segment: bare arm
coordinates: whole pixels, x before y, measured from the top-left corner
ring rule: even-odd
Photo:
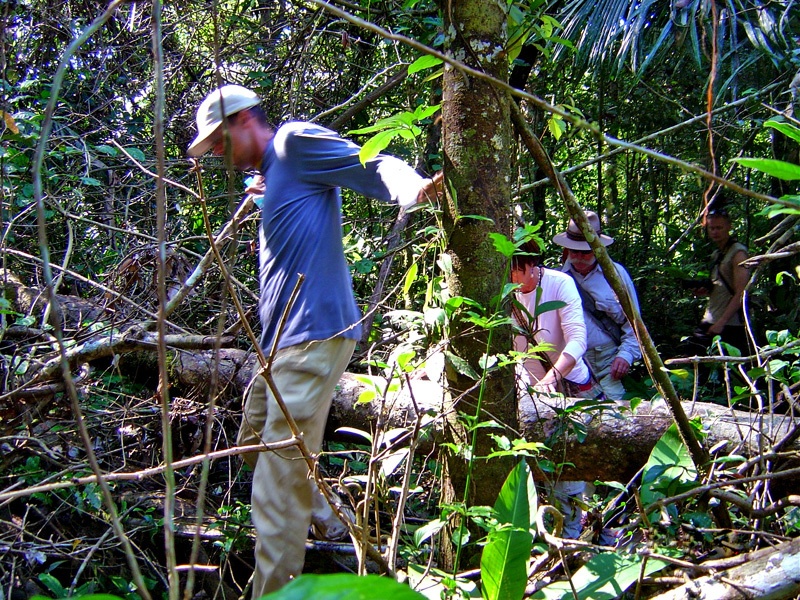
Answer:
[[[567,376],[572,370],[577,362],[575,358],[566,352],[562,352],[554,364],[552,369],[550,369],[534,388],[541,391],[555,391],[559,381]]]

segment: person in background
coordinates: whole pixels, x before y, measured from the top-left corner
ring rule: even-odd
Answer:
[[[712,209],[706,213],[705,227],[708,238],[714,245],[709,272],[711,286],[697,288],[693,291],[696,296],[708,296],[707,304],[697,335],[707,348],[714,336],[720,336],[722,341],[739,349],[743,356],[747,354],[748,344],[743,315],[743,295],[750,276],[748,268],[742,264],[748,257],[747,248],[731,235],[732,222],[727,210],[723,208]]]
[[[518,399],[532,401],[532,395],[560,393],[568,397],[603,399],[604,395],[599,383],[594,379],[583,357],[586,347],[586,330],[578,292],[574,280],[562,272],[544,268],[540,263],[540,249],[534,241],[525,241],[512,258],[511,273],[512,282],[520,286],[515,292],[517,305],[511,312],[517,331],[514,340],[514,350],[526,353],[532,345],[550,344],[552,349],[538,352],[517,366]],[[576,538],[581,534],[584,497],[587,487],[585,482],[559,481],[554,487],[556,502],[564,517],[563,537]],[[535,317],[537,305],[558,300],[564,304],[555,310],[547,310]]]
[[[603,272],[582,232],[574,220],[570,220],[567,230],[554,236],[553,242],[565,248],[567,255],[562,270],[574,279],[581,297],[587,333],[587,350],[584,357],[603,389],[608,399],[622,400],[626,391],[621,380],[627,375],[632,364],[641,358],[641,351],[632,326],[626,317],[618,299],[605,278]],[[631,301],[638,311],[638,300],[631,277],[622,265],[614,263],[618,275],[625,286]],[[604,247],[612,244],[614,239],[602,233],[599,216],[594,211],[585,211],[587,219]]]
[[[198,107],[196,118],[198,133],[187,152],[197,158],[210,150],[219,157],[228,152],[237,170],[260,170],[264,186],[260,230],[259,314],[262,327],[261,348],[268,355],[277,341],[272,373],[278,391],[297,424],[311,453],[319,453],[333,393],[360,337],[361,314],[355,300],[342,242],[340,186],[369,197],[398,204],[402,209],[435,198],[441,174],[431,181],[397,158],[380,155],[362,165],[359,160],[359,146],[318,125],[305,122],[289,122],[275,129],[267,120],[256,93],[239,85],[226,85],[211,92]],[[281,587],[303,570],[306,537],[311,522],[312,504],[319,493],[310,477],[307,464],[295,446],[278,452],[265,452],[249,458],[254,464],[251,517],[257,533],[252,598],[257,598]],[[277,442],[291,437],[290,428],[258,367],[245,402],[238,444]],[[305,277],[290,308],[289,301],[301,275]],[[281,319],[288,306],[286,322]]]

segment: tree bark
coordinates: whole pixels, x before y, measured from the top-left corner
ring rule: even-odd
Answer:
[[[442,120],[442,129],[446,186],[443,220],[447,238],[447,258],[452,267],[445,270],[449,295],[466,297],[480,304],[488,314],[498,309],[493,300],[503,289],[507,260],[496,251],[489,234],[493,232],[509,233],[510,159],[513,149],[507,96],[499,92],[490,84],[448,64],[444,66]],[[442,503],[492,505],[511,466],[504,460],[482,461],[464,458],[471,455],[485,455],[490,442],[487,428],[471,430],[459,415],[466,414],[480,422],[493,419],[514,429],[516,418],[514,409],[512,372],[507,367],[478,382],[467,371],[482,374],[481,358],[508,351],[511,338],[508,327],[492,331],[453,316],[448,334],[451,370],[446,371],[455,409],[446,411],[445,439],[461,451],[444,453]],[[505,52],[507,3],[500,0],[464,0],[457,2],[443,2],[445,50],[453,58],[502,80],[508,78],[508,59]],[[444,569],[456,568],[457,559],[447,553],[454,547],[445,539],[440,557]]]

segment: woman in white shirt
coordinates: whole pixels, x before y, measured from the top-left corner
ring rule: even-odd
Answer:
[[[518,254],[512,257],[511,281],[520,286],[516,293],[516,299],[520,306],[514,306],[514,319],[519,331],[514,340],[515,351],[523,352],[536,345],[547,344],[547,349],[525,360],[518,370],[520,390],[529,394],[529,387],[538,392],[560,392],[571,397],[592,398],[603,398],[602,390],[593,379],[583,356],[586,350],[586,330],[580,296],[573,279],[564,273],[540,266],[539,249],[535,242],[529,241],[523,244]],[[557,308],[546,310],[537,315],[537,308],[546,309],[548,301],[559,303]]]

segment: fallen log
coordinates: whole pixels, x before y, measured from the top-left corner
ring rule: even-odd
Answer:
[[[529,441],[551,443],[553,451],[573,465],[565,471],[564,476],[584,481],[605,480],[628,481],[643,466],[656,443],[673,421],[666,403],[642,401],[633,412],[628,401],[611,403],[592,413],[582,413],[586,436],[581,443],[566,421],[565,411],[575,400],[538,397],[535,402],[529,398],[520,402],[518,412],[521,437]],[[369,386],[359,375],[344,373],[334,395],[328,425],[328,438],[336,436],[336,430],[344,426],[370,432],[382,416],[385,428],[411,428],[419,413],[425,413],[434,428],[436,417],[453,408],[440,385],[418,374],[397,392],[383,395],[387,383],[378,377]],[[685,409],[690,418],[700,417],[707,437],[705,443],[708,448],[718,446],[719,455],[735,453],[749,458],[762,454],[787,436],[791,440],[782,447],[783,451],[800,451],[800,441],[790,435],[800,429],[800,419],[787,415],[771,415],[735,410],[715,404],[698,402],[685,404]],[[228,349],[220,355],[220,380],[229,383],[229,394],[243,394],[256,361],[254,356],[244,351]],[[174,370],[177,381],[185,385],[201,385],[209,380],[213,363],[213,352],[182,353],[180,369]],[[363,393],[375,390],[377,397],[368,403],[358,403]],[[800,467],[800,458],[791,465]],[[561,430],[567,431],[562,435],[555,435]]]
[[[766,548],[741,556],[743,564],[711,575],[697,578],[667,592],[651,598],[651,600],[682,600],[690,598],[700,600],[742,600],[746,599],[777,600],[796,598],[800,592],[800,537],[770,548]]]

